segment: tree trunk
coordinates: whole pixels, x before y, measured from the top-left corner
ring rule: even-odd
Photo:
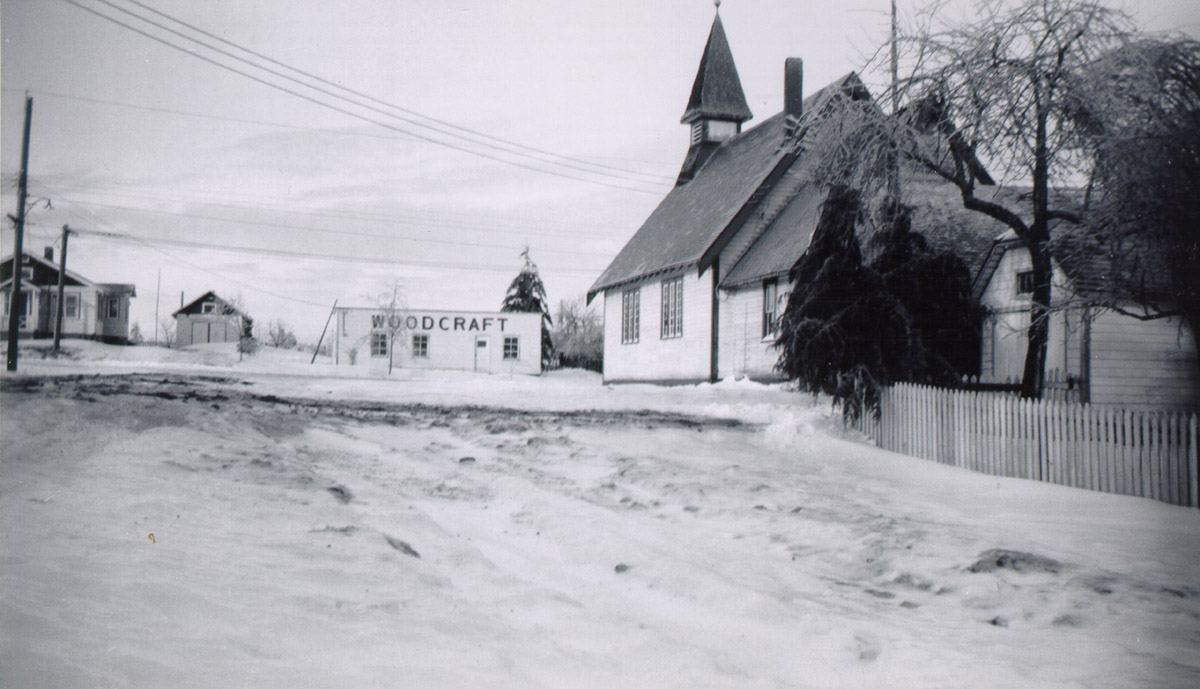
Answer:
[[[1049,316],[1052,294],[1052,262],[1049,254],[1047,116],[1041,105],[1040,96],[1036,114],[1035,159],[1033,178],[1033,221],[1026,244],[1031,256],[1034,287],[1031,309],[1027,351],[1022,377],[1021,394],[1024,399],[1040,399],[1043,389],[1049,330]]]

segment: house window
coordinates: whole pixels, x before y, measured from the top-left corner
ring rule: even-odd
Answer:
[[[79,295],[75,294],[66,294],[64,297],[64,318],[79,318]]]
[[[622,294],[622,321],[621,340],[622,344],[631,344],[639,342],[640,318],[640,289],[628,290]]]
[[[216,304],[213,302],[206,302],[201,305],[201,314],[211,314],[215,312],[216,308]]]
[[[682,320],[683,302],[683,276],[676,278],[662,281],[662,308],[661,335],[662,339],[682,337],[683,328]]]
[[[776,333],[778,325],[778,283],[776,279],[771,279],[763,281],[763,305],[762,336],[764,339],[774,335]]]
[[[28,316],[32,310],[32,293],[27,291],[21,293],[20,297],[24,307],[20,310],[19,315],[24,316]],[[10,312],[9,305],[11,298],[11,292],[4,300],[5,304],[5,312],[6,316]]]
[[[104,300],[107,310],[103,318],[112,319],[118,319],[120,316],[120,300],[116,297],[110,297]]]
[[[370,342],[370,357],[385,357],[388,353],[388,337],[386,332],[372,332]]]
[[[505,336],[503,343],[503,360],[519,360],[519,338],[515,336]]]
[[[414,334],[412,340],[412,354],[413,358],[428,358],[428,350],[429,334]]]
[[[1032,271],[1025,271],[1017,274],[1017,292],[1019,295],[1030,294],[1034,293],[1034,277]]]
[[[33,266],[22,266],[21,271],[22,280],[33,280],[34,274],[34,270]]]

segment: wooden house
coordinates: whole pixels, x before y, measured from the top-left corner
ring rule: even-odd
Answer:
[[[604,295],[604,381],[698,382],[732,377],[775,378],[779,352],[774,346],[779,318],[794,286],[788,283],[788,272],[808,247],[827,193],[816,157],[805,153],[806,124],[844,102],[870,99],[869,92],[853,72],[806,97],[802,97],[802,62],[790,57],[784,64],[784,110],[743,133],[742,126],[750,117],[719,14],[715,17],[682,121],[691,128],[691,142],[677,183],[590,288],[587,299]],[[999,230],[999,224],[965,210],[950,185],[916,174],[917,183],[906,194],[914,208],[913,228],[925,234],[933,248],[950,248],[964,258],[973,272]]]
[[[238,342],[245,326],[246,315],[224,299],[210,291],[183,306],[172,314],[176,322],[176,346],[182,347],[197,344],[232,342]]]
[[[112,343],[127,343],[129,336],[129,308],[131,299],[137,295],[133,284],[95,283],[67,269],[64,275],[62,337],[94,339]],[[58,287],[60,267],[54,261],[53,248],[46,248],[43,257],[24,252],[21,270],[21,296],[19,337],[48,338],[53,336],[57,311]],[[13,277],[13,259],[11,255],[0,261],[0,291],[4,305],[3,336],[7,336]]]
[[[1088,305],[1108,300],[1095,297],[1112,280],[1111,265],[1091,253],[1079,251],[1066,231],[1066,241],[1056,243],[1053,253],[1052,312],[1049,318],[1049,341],[1046,366],[1049,394],[1094,404],[1119,406],[1137,410],[1200,410],[1200,370],[1195,332],[1177,317],[1144,320],[1112,310]],[[1015,382],[1021,379],[1028,341],[1032,290],[1032,267],[1029,252],[1011,231],[998,236],[975,280],[973,293],[985,310],[981,354],[981,381],[994,383]],[[1143,310],[1139,303],[1118,304],[1120,310],[1135,314]],[[1165,275],[1165,269],[1148,273]]]

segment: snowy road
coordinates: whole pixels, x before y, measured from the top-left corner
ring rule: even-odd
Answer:
[[[363,382],[158,374],[75,378],[5,378],[0,502],[0,687],[1188,687],[1200,685],[1200,513],[1149,501],[979,475],[882,452],[840,437],[805,397],[777,392],[749,401],[735,389],[607,392],[592,379],[516,381],[526,409],[499,409],[495,390],[474,395],[470,381],[431,396],[396,384],[348,400],[346,390]]]

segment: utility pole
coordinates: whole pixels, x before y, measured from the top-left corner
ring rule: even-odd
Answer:
[[[156,346],[159,344],[158,336],[159,328],[159,309],[161,286],[161,268],[159,268],[158,273],[156,292],[155,330],[155,338],[154,342]]]
[[[9,306],[7,361],[7,371],[17,371],[18,355],[17,349],[19,330],[24,309],[24,302],[21,298],[21,276],[23,257],[23,234],[26,211],[28,151],[29,147],[33,97],[26,95],[25,113],[20,170],[19,175],[17,216],[13,219],[15,223],[15,235]]]
[[[891,116],[894,120],[898,114],[899,105],[898,54],[898,31],[897,8],[896,0],[891,0],[890,53],[891,88],[891,101],[892,109]],[[894,222],[900,206],[901,187],[900,183],[899,154],[895,140],[896,134],[893,134],[888,153],[887,164],[888,169],[887,192],[890,199],[890,212]]]
[[[64,299],[64,291],[68,244],[69,228],[65,224],[62,229],[62,246],[58,279],[56,312],[53,345],[53,350],[55,354],[59,353],[65,304]]]

